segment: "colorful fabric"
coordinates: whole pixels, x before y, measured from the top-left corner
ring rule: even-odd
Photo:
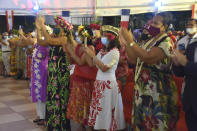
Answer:
[[[122,93],[121,91],[122,95],[123,106],[125,121],[129,124],[131,124],[132,112],[132,104],[133,100],[134,84],[134,74],[132,69],[129,69],[126,83],[124,89],[122,89]]]
[[[12,48],[11,55],[10,60],[11,58],[10,70],[10,74],[11,76],[15,76],[17,74],[17,70],[16,65],[17,67],[16,63],[17,65],[16,60],[16,49],[14,48]]]
[[[116,75],[117,79],[121,79],[121,77],[124,77],[128,75],[128,62],[127,64],[128,57],[126,53],[126,51],[125,47],[122,47],[120,50],[120,58],[118,66],[116,71]]]
[[[105,65],[112,68],[105,72],[102,72],[99,68],[97,75],[97,76],[92,94],[92,99],[90,107],[90,111],[89,116],[88,125],[94,127],[95,130],[99,130],[102,129],[114,131],[115,130],[120,130],[125,128],[125,124],[123,112],[123,107],[121,94],[118,85],[116,81],[115,71],[116,71],[119,60],[119,53],[118,49],[113,49],[103,55],[101,50],[96,57]]]
[[[31,55],[27,55],[26,64],[26,75],[29,80],[31,77],[31,68],[32,60],[32,56]],[[47,63],[47,65],[48,65],[48,64]]]
[[[102,48],[103,50],[104,46],[102,43],[100,38],[99,38],[95,40],[94,43],[93,43],[96,51],[96,55]]]
[[[75,122],[80,124],[87,125],[88,121],[89,112],[90,104],[92,96],[92,91],[94,84],[95,79],[96,81],[97,68],[95,67],[89,67],[87,64],[80,66],[76,64],[74,69],[74,73],[72,76],[71,82],[69,83],[73,83],[70,86],[70,95],[69,102],[67,110],[67,117],[68,119],[72,119]],[[79,53],[79,48],[80,50],[81,46],[80,44],[76,49],[75,52],[78,57],[83,57],[81,56],[85,53],[83,52]]]
[[[2,50],[0,48],[0,75],[4,75],[5,69],[4,70],[4,65],[2,59]]]
[[[105,129],[109,131],[111,131],[120,130],[125,128],[125,125],[123,111],[123,107],[121,95],[118,85],[116,81],[108,81],[96,80],[93,91],[92,96],[92,102],[91,102],[89,118],[88,124],[89,126],[93,126],[95,130]]]
[[[97,68],[95,67],[90,67],[87,65],[84,65],[80,66],[76,66],[74,70],[74,75],[75,75],[84,79],[91,80],[95,81],[96,79],[97,72]]]
[[[16,55],[17,69],[17,74],[18,74],[22,75],[19,77],[24,77],[25,75],[24,76],[25,70],[25,63],[26,63],[25,59],[26,61],[25,48],[21,47],[17,47],[16,51]]]
[[[2,62],[2,51],[0,49],[0,62]]]
[[[48,78],[47,93],[46,112],[46,125],[47,130],[58,131],[68,131],[70,128],[70,122],[66,117],[68,98],[69,100],[69,78],[70,74],[69,69],[69,63],[66,55],[63,51],[62,47],[60,46],[52,46],[50,49],[48,67]]]
[[[36,45],[33,52],[32,69],[32,74],[31,83],[30,88],[31,86],[30,93],[31,97],[32,95],[32,101],[35,102],[46,102],[46,98],[47,84],[47,77],[48,65],[48,61],[49,49],[47,47],[43,46]]]
[[[181,91],[183,86],[184,80],[184,78],[182,77],[177,77],[174,75],[173,74],[173,78],[177,86],[178,90],[178,104],[177,104],[179,111],[180,109],[179,115],[179,119],[176,124],[176,130],[179,131],[188,131],[186,123],[185,114],[185,112],[183,110],[183,106],[181,100]]]
[[[143,65],[142,69],[140,73],[139,78],[136,83],[134,89],[134,93],[132,111],[132,124],[135,130],[140,131],[165,130],[175,130],[177,118],[178,118],[177,101],[177,90],[175,82],[173,80],[171,72],[171,61],[170,57],[172,54],[172,48],[173,48],[170,42],[170,38],[166,38],[163,42],[162,41],[158,47],[162,49],[167,57],[160,61],[160,63],[152,65]]]
[[[67,111],[67,118],[72,120],[77,123],[85,125],[87,125],[89,113],[90,104],[92,96],[92,92],[94,84],[94,80],[90,80],[79,77],[74,74],[73,73],[72,80],[72,85],[70,87],[70,94],[68,106]]]
[[[2,55],[3,63],[6,70],[7,75],[10,75],[10,60],[11,52],[3,52]]]

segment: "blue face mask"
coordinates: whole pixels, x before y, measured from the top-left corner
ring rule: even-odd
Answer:
[[[79,44],[82,44],[82,42],[79,36],[78,37],[77,35],[76,40]]]
[[[78,32],[75,32],[75,36],[78,36]]]
[[[107,38],[108,37],[102,37],[101,40],[102,44],[106,46],[110,43],[109,42]]]

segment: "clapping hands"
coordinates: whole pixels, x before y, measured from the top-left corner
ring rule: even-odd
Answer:
[[[35,24],[38,30],[39,29],[42,27],[40,26],[44,26],[45,20],[46,19],[42,16],[38,16],[36,19]]]
[[[94,57],[95,56],[95,52],[93,51],[88,47],[84,47],[84,49],[85,53],[91,57]]]
[[[20,34],[18,35],[23,35],[23,30],[21,29],[19,29],[18,33]]]
[[[127,30],[127,29],[123,27],[124,28],[121,28],[119,33],[120,39],[122,43],[120,44],[129,44],[133,42],[134,42],[134,38],[132,33],[131,30]]]
[[[39,22],[39,18],[37,16],[35,23],[36,28],[39,30],[41,29]]]

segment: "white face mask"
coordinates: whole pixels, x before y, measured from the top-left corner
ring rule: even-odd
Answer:
[[[94,38],[96,35],[96,31],[94,30],[92,30]]]
[[[193,33],[197,32],[197,29],[195,28],[186,28],[186,32],[189,34],[195,34]]]
[[[31,36],[32,34],[32,37],[36,37],[37,36],[37,32],[32,32]]]
[[[75,36],[78,36],[78,32],[75,32]]]
[[[76,40],[79,44],[82,44],[82,42],[79,36],[78,37],[77,35]]]
[[[42,40],[45,40],[45,37],[41,37]]]
[[[8,36],[4,36],[4,39],[8,39],[9,37]]]

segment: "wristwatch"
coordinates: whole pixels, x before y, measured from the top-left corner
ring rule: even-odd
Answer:
[[[132,42],[128,45],[131,47],[135,44]]]

